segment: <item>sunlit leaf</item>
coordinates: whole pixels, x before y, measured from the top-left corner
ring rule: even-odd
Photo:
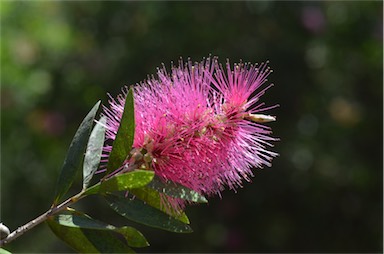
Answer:
[[[55,196],[54,200],[54,204],[57,204],[61,198],[65,195],[71,186],[76,176],[77,171],[80,167],[85,151],[85,150],[94,120],[96,114],[100,104],[99,100],[87,115],[82,122],[79,127],[71,143],[62,167],[60,175],[58,179],[57,187]]]
[[[112,195],[108,195],[107,200],[111,208],[121,215],[133,221],[149,226],[173,232],[182,233],[188,233],[193,232],[190,226],[158,210],[153,207],[146,204],[142,201],[138,199],[131,199],[120,196]]]
[[[122,166],[123,163],[129,154],[132,148],[134,137],[135,128],[134,107],[133,89],[130,88],[126,98],[124,109],[122,116],[120,120],[120,125],[113,143],[111,152],[109,155],[106,174],[110,173]]]
[[[93,219],[87,215],[77,212],[71,212],[67,211],[60,214],[53,216],[53,220],[57,222],[59,224],[63,226],[72,227],[83,228],[92,229],[107,230],[111,230],[115,229],[115,227],[111,225]]]
[[[180,210],[175,210],[175,209],[164,196],[157,191],[153,189],[147,187],[143,187],[143,188],[134,189],[130,190],[130,193],[134,195],[135,197],[140,199],[146,203],[147,204],[167,214],[184,223],[189,224],[190,222],[187,216],[184,211]]]
[[[199,203],[206,203],[208,202],[206,198],[200,194],[195,191],[176,183],[170,182],[165,183],[162,181],[157,177],[155,177],[151,183],[147,186],[154,189],[169,196],[182,199],[191,201]]]
[[[105,129],[104,125],[106,124],[106,118],[102,117],[92,130],[88,143],[84,159],[83,168],[83,189],[87,188],[95,172],[98,168],[101,158],[105,135]]]
[[[147,170],[136,170],[134,171],[117,175],[106,180],[93,186],[86,190],[85,194],[92,194],[119,191],[129,190],[135,188],[139,188],[144,186],[151,182],[154,176],[154,172]]]
[[[12,253],[2,248],[0,248],[0,254],[10,254]]]

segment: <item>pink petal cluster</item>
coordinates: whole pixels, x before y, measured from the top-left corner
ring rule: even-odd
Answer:
[[[232,70],[229,61],[224,68],[217,62],[217,58],[208,58],[199,63],[186,62],[184,65],[182,61],[168,73],[165,67],[158,69],[157,78],[153,77],[141,83],[134,87],[134,96],[136,125],[134,143],[134,148],[145,152],[151,156],[150,166],[161,179],[168,180],[181,184],[202,194],[219,194],[226,185],[231,189],[241,186],[243,179],[249,181],[254,167],[260,168],[271,165],[271,161],[277,154],[268,150],[271,141],[277,140],[270,136],[271,132],[270,128],[250,120],[252,115],[273,108],[264,106],[259,100],[260,96],[271,86],[261,89],[271,71],[267,65],[235,64]],[[124,87],[122,94],[115,99],[111,98],[109,108],[104,107],[104,113],[107,117],[107,138],[113,140],[118,130],[128,88]],[[105,146],[105,151],[110,153],[111,147]]]

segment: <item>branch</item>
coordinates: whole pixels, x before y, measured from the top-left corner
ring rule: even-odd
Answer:
[[[57,206],[53,207],[51,207],[48,211],[31,221],[22,226],[19,227],[5,238],[0,241],[0,247],[2,247],[7,244],[9,243],[33,228],[38,225],[45,221],[51,216],[56,214],[61,211],[65,210],[68,206],[74,203],[75,203],[84,197],[83,192],[80,192],[80,193],[68,199],[62,203]]]

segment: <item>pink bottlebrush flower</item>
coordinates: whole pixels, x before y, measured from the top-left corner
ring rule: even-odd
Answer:
[[[146,153],[150,159],[146,166],[153,170],[162,180],[170,180],[185,186],[202,194],[219,194],[226,185],[233,189],[241,185],[244,178],[248,182],[253,174],[251,168],[256,167],[260,168],[265,165],[270,166],[271,161],[277,154],[266,149],[275,138],[270,137],[271,129],[261,124],[264,121],[272,121],[274,117],[257,114],[273,107],[263,108],[264,104],[258,102],[260,97],[270,86],[260,90],[270,72],[266,64],[262,64],[258,67],[248,64],[235,64],[233,71],[228,61],[225,69],[217,63],[217,58],[209,58],[199,63],[192,64],[190,60],[184,66],[181,60],[178,67],[173,67],[169,74],[164,66],[157,71],[158,78],[152,77],[146,81],[134,87],[134,95],[136,126],[133,146],[138,151]],[[110,108],[104,107],[104,113],[107,117],[107,139],[114,140],[120,121],[128,88],[115,99],[109,100]],[[106,145],[105,150],[107,158],[112,146]]]

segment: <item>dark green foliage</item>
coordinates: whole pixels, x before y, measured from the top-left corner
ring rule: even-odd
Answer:
[[[123,162],[127,159],[127,157],[131,151],[134,138],[135,127],[134,116],[134,110],[133,89],[131,88],[128,93],[126,98],[123,115],[120,121],[120,126],[116,135],[116,137],[113,143],[113,147],[111,152],[109,156],[107,167],[107,175],[122,166]]]
[[[54,200],[54,204],[57,204],[61,199],[67,192],[71,186],[77,174],[77,172],[81,165],[79,164],[82,162],[86,147],[94,120],[95,116],[97,112],[101,102],[99,100],[91,110],[80,125],[71,143],[62,167],[60,175],[58,180],[56,192]]]
[[[117,238],[113,232],[109,231],[105,231],[90,229],[84,229],[76,227],[69,227],[61,225],[57,221],[53,220],[49,220],[48,224],[53,232],[62,240],[68,244],[71,247],[78,252],[83,253],[133,253],[134,251],[130,248],[123,242]]]
[[[81,252],[88,251],[92,252],[95,248],[101,252],[117,252],[130,250],[126,245],[133,247],[145,247],[149,245],[144,236],[134,228],[125,226],[123,227],[116,227],[106,223],[95,220],[85,214],[72,210],[55,216],[49,219],[48,223],[57,236],[67,243],[76,250]],[[113,240],[119,234],[124,237],[126,242],[118,240],[119,239]],[[95,236],[100,233],[104,237],[108,237],[104,240]],[[96,243],[96,241],[105,241],[105,243]],[[110,244],[117,244],[117,246],[107,246]],[[86,243],[81,244],[82,240]]]
[[[173,232],[180,233],[189,233],[193,232],[191,228],[186,224],[150,206],[149,206],[142,201],[138,199],[128,199],[125,197],[113,195],[108,195],[107,200],[112,209],[121,215],[133,221],[149,226]]]
[[[184,211],[179,210],[175,210],[175,209],[169,202],[166,198],[164,194],[162,194],[158,191],[148,187],[142,187],[144,188],[132,189],[129,191],[138,198],[145,202],[146,204],[151,206],[177,219],[184,223],[188,224],[190,223],[188,218]]]
[[[168,181],[166,184],[157,177],[155,177],[151,183],[147,186],[157,191],[165,194],[169,196],[186,200],[199,203],[206,203],[208,202],[206,198],[195,191],[194,191],[179,184]]]
[[[126,226],[122,226],[124,227],[117,228],[114,230],[124,236],[129,246],[138,248],[145,247],[149,246],[149,244],[143,235],[136,229],[132,227]]]

